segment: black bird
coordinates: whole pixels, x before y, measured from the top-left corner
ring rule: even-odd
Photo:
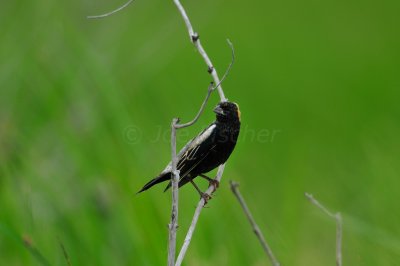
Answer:
[[[178,159],[177,168],[180,172],[179,188],[189,182],[193,184],[202,197],[204,195],[193,181],[195,177],[200,176],[206,179],[211,183],[216,181],[204,175],[206,173],[225,163],[231,154],[236,144],[240,129],[240,113],[238,105],[232,102],[220,102],[213,111],[216,113],[216,121],[214,122],[186,145],[178,154]],[[161,182],[170,181],[164,192],[171,186],[171,161],[164,170],[155,178],[146,184],[138,193],[142,192]],[[214,184],[218,187],[218,182]]]

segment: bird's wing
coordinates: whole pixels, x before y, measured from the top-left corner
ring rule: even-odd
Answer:
[[[215,143],[216,125],[213,123],[187,144],[178,155],[179,160],[177,165],[177,169],[181,171],[181,179],[183,178],[201,162],[207,157],[211,150],[215,148]]]
[[[186,144],[182,150],[178,154],[178,158],[177,169],[180,173],[179,187],[188,182],[192,177],[188,177],[188,174],[205,159],[216,146],[215,142],[216,126],[215,124],[211,124],[209,127],[204,130],[197,136]],[[171,172],[171,163],[170,163],[163,172]],[[171,185],[171,181],[167,186],[164,191],[168,190]]]
[[[185,176],[196,166],[203,160],[207,157],[208,153],[215,147],[214,140],[213,142],[216,132],[216,127],[215,123],[213,123],[194,138],[189,141],[180,151],[177,155],[178,158],[177,169],[180,170],[180,174],[181,178]],[[171,172],[171,161],[161,173],[161,174]]]

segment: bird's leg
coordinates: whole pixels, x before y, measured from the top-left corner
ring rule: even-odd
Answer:
[[[205,206],[210,198],[211,200],[211,196],[206,193],[203,193],[199,188],[194,182],[192,179],[190,181],[195,188],[198,192],[199,193],[201,198],[203,198],[205,202],[204,204]]]
[[[198,175],[205,179],[209,181],[210,185],[213,185],[216,190],[219,186],[219,181],[218,181],[207,176],[203,174]]]

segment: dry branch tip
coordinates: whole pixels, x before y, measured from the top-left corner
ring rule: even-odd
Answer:
[[[105,14],[97,15],[87,16],[87,19],[101,19],[112,15],[122,10],[132,3],[135,0],[130,0],[126,2],[126,3],[114,10],[106,13]]]
[[[327,215],[335,220],[336,224],[336,265],[338,266],[342,266],[342,240],[343,230],[342,217],[340,213],[340,212],[333,213],[329,211],[326,207],[314,198],[312,194],[305,192],[305,197],[314,205],[322,211]]]
[[[230,182],[230,186],[233,193],[237,199],[243,210],[247,218],[251,225],[253,231],[260,242],[264,250],[271,262],[273,266],[278,266],[280,265],[272,251],[272,250],[265,239],[258,225],[255,221],[252,214],[245,201],[239,190],[239,183],[236,182],[231,180]]]

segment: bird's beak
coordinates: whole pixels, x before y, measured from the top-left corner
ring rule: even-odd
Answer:
[[[217,114],[222,115],[224,115],[224,112],[222,108],[218,105],[213,111]]]

